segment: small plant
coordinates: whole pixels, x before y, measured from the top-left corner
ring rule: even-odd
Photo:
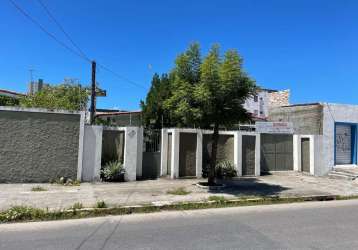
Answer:
[[[83,207],[82,203],[78,202],[77,202],[73,204],[72,209],[75,210],[82,209]]]
[[[167,194],[176,195],[187,195],[191,193],[192,192],[188,191],[183,187],[180,187],[175,189],[169,190],[168,189]]]
[[[230,177],[235,177],[237,176],[237,172],[235,168],[233,163],[229,161],[220,161],[216,166],[216,177],[220,178],[227,177],[232,178]]]
[[[221,203],[223,203],[228,200],[223,196],[209,196],[208,200],[211,201],[215,201]]]
[[[124,181],[124,178],[125,170],[122,164],[118,161],[110,161],[105,165],[101,171],[101,178],[105,181]]]
[[[45,215],[45,211],[41,209],[24,206],[15,206],[5,211],[0,213],[0,221],[6,222],[13,221],[29,220],[40,219]]]
[[[105,201],[101,200],[102,201],[97,201],[95,207],[98,208],[107,208],[107,203],[106,205]]]
[[[39,186],[35,186],[31,188],[31,191],[36,192],[47,191],[47,189],[43,187]]]

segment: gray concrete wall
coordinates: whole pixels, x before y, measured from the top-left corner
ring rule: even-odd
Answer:
[[[51,179],[65,177],[75,179],[81,176],[82,162],[82,153],[81,132],[81,127],[83,123],[83,118],[80,113],[51,112],[43,109],[20,109],[0,107],[0,182],[47,182]]]
[[[292,122],[294,129],[294,134],[323,134],[323,106],[320,104],[314,104],[310,105],[301,105],[281,107],[274,108],[270,110],[268,119],[269,121],[284,122]]]
[[[358,106],[354,105],[335,104],[325,103],[323,110],[323,136],[322,153],[324,157],[322,159],[323,163],[318,171],[320,175],[327,174],[334,166],[334,140],[335,140],[334,136],[335,122],[354,123],[358,123]]]
[[[82,181],[88,181],[86,182],[95,181],[99,181],[100,179],[101,160],[102,144],[102,138],[103,126],[96,126],[86,125],[84,133],[84,145],[83,160]]]

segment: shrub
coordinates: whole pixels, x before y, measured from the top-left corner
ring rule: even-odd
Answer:
[[[39,186],[36,186],[32,187],[31,191],[36,192],[47,191],[47,189],[43,187]]]
[[[105,165],[101,171],[101,178],[105,181],[124,181],[124,178],[125,170],[122,164],[118,161],[110,161]]]
[[[107,203],[106,205],[105,201],[101,200],[102,201],[97,201],[95,207],[98,208],[106,208],[107,207]]]
[[[61,177],[60,178],[52,179],[50,179],[49,183],[55,184],[67,186],[79,186],[81,182],[78,180],[72,180],[71,178]]]
[[[183,187],[180,187],[175,189],[169,190],[168,189],[167,194],[178,195],[186,195],[191,193],[192,192],[188,191]]]
[[[220,161],[216,166],[216,177],[220,178],[227,177],[235,177],[237,176],[237,172],[235,168],[233,163],[229,161]]]
[[[5,222],[13,221],[28,220],[40,219],[45,215],[45,211],[41,209],[24,206],[15,206],[5,211],[0,213],[0,221]]]

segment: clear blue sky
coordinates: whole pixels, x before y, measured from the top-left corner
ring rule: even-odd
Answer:
[[[152,75],[156,72],[163,73],[172,68],[175,56],[186,48],[191,41],[199,41],[205,53],[214,42],[220,43],[223,49],[236,48],[243,57],[246,70],[262,87],[278,89],[292,89],[291,102],[296,103],[322,101],[358,104],[358,0],[279,0],[214,1],[204,0],[178,1],[92,0],[42,0],[73,39],[90,57],[106,65],[122,75],[146,87],[146,89],[137,88],[103,70],[98,71],[98,81],[108,92],[108,96],[99,100],[98,107],[118,107],[124,109],[138,109],[139,100],[145,98]],[[90,65],[81,59],[73,55],[54,42],[14,8],[8,0],[0,0],[0,35],[0,88],[25,92],[29,78],[29,68],[35,68],[34,78],[43,78],[46,82],[60,83],[64,77],[78,78],[83,84],[90,83]],[[67,42],[64,36],[46,14],[36,0],[16,0],[26,11],[60,39]]]

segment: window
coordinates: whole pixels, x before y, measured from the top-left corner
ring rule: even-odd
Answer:
[[[258,110],[254,110],[254,115],[258,116],[256,115],[258,115]]]
[[[256,95],[254,95],[254,102],[258,102],[258,96]]]

